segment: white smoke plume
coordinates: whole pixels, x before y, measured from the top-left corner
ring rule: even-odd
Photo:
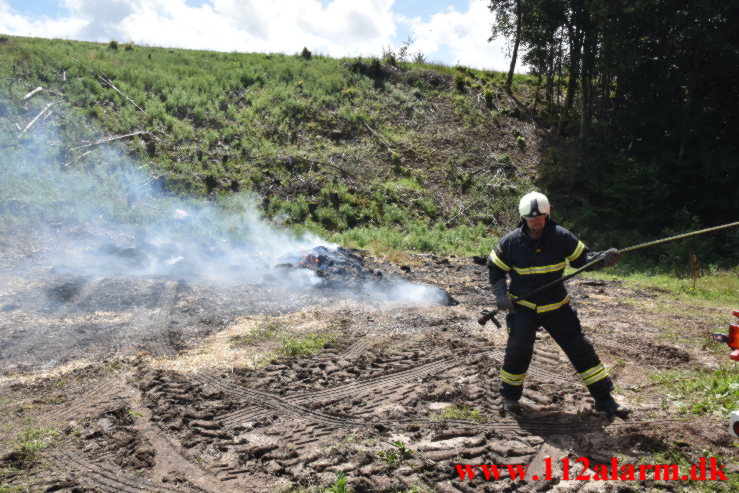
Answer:
[[[61,141],[52,128],[39,125],[0,155],[0,226],[6,238],[24,231],[24,239],[30,235],[42,244],[26,262],[51,267],[55,274],[107,277],[161,277],[191,281],[199,280],[246,284],[270,284],[292,289],[304,289],[321,284],[322,279],[311,269],[294,268],[309,251],[319,246],[334,252],[337,247],[312,234],[298,236],[267,221],[258,212],[259,197],[244,193],[215,200],[176,197],[162,190],[160,183],[119,150],[107,145],[95,146],[84,159],[70,162],[66,151],[71,145]],[[383,278],[383,282],[367,281],[353,293],[341,294],[373,301],[391,301],[447,304],[447,294],[438,288]]]

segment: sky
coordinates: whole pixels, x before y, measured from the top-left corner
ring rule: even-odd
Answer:
[[[389,48],[396,51],[411,39],[410,54],[422,53],[427,61],[507,72],[510,61],[507,43],[501,39],[488,42],[494,17],[487,8],[488,0],[0,0],[0,34],[102,42],[114,40],[149,46],[225,51],[295,54],[306,47],[314,54],[335,57],[379,56]]]

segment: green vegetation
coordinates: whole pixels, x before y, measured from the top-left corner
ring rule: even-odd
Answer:
[[[26,490],[22,487],[18,486],[14,486],[4,483],[0,483],[0,493],[19,493]]]
[[[491,0],[487,5],[495,14],[494,35],[501,35],[520,48],[521,58],[536,76],[536,104],[541,124],[551,130],[553,144],[541,160],[542,185],[556,200],[556,209],[579,224],[584,237],[618,245],[621,238],[645,236],[659,237],[673,229],[689,231],[694,224],[717,225],[736,221],[739,199],[736,189],[739,116],[733,103],[739,96],[739,52],[736,48],[737,31],[731,20],[737,16],[737,6],[716,0],[701,2],[678,1],[669,5],[655,0],[615,2],[603,0],[580,2],[534,2],[521,9],[519,1]],[[739,259],[736,248],[737,232],[707,240],[699,251],[711,265],[731,259],[724,267],[735,265]],[[673,266],[655,250],[648,254],[651,262]],[[520,91],[525,82],[514,79],[511,89]],[[710,62],[717,59],[727,62],[727,71]]]
[[[350,491],[346,485],[347,479],[342,472],[337,473],[337,477],[336,481],[332,484],[321,490],[321,493],[350,493]]]
[[[499,109],[513,104],[502,96],[498,73],[420,63],[423,58],[406,53],[387,53],[383,59],[335,59],[314,55],[306,49],[296,56],[209,52],[143,47],[115,42],[103,44],[7,37],[0,53],[0,78],[19,81],[0,92],[0,146],[14,154],[31,145],[48,161],[63,164],[59,173],[77,173],[110,161],[105,149],[111,147],[134,159],[149,176],[157,176],[168,192],[214,198],[250,190],[262,196],[260,206],[264,215],[288,226],[317,231],[338,241],[365,243],[392,250],[471,252],[480,249],[467,244],[470,233],[489,240],[500,232],[495,225],[511,223],[518,195],[531,188],[532,169],[514,164],[525,157],[514,141],[501,140],[497,147],[514,158],[505,161],[485,147],[468,145],[470,139],[485,142],[497,126],[510,120],[513,127],[531,124],[495,114],[478,95],[483,90]],[[44,210],[67,199],[54,193],[20,193],[34,183],[15,173],[8,197],[0,195],[0,204]],[[18,142],[16,122],[29,122],[52,102],[55,113],[33,125]],[[126,135],[144,132],[100,146],[80,147],[109,137]],[[44,87],[44,91],[23,102],[29,88]],[[464,77],[464,88],[452,87],[455,73]],[[125,199],[113,214],[128,214]],[[29,204],[28,196],[43,197],[43,203]],[[53,143],[64,141],[63,151]],[[364,236],[353,231],[370,229]]]
[[[282,343],[281,354],[287,357],[294,357],[298,358],[311,356],[319,352],[328,345],[336,341],[336,336],[332,334],[312,334],[303,336],[289,335],[282,338]]]
[[[347,479],[344,473],[338,471],[336,479],[333,483],[324,486],[314,485],[311,486],[306,489],[302,488],[290,488],[284,492],[287,493],[351,493],[352,490],[347,487]]]
[[[639,271],[629,266],[622,266],[618,265],[609,270],[581,274],[585,277],[610,280],[622,280],[629,286],[634,287],[651,288],[678,299],[697,298],[721,304],[730,305],[736,302],[739,291],[739,267],[729,270],[711,269],[695,277],[683,275],[676,273],[668,274],[654,269]]]
[[[434,418],[434,420],[441,421],[445,421],[466,420],[476,422],[474,423],[482,424],[487,422],[487,418],[480,410],[474,409],[474,410],[465,405],[454,404],[442,410],[440,414]]]
[[[37,460],[38,453],[42,450],[50,446],[54,439],[60,435],[60,431],[54,428],[34,428],[29,426],[16,438],[16,446],[12,453],[8,456],[10,462],[16,469],[29,469]]]
[[[130,409],[126,412],[133,418],[138,418],[143,417],[143,414],[140,412],[136,411],[132,409]]]
[[[395,468],[399,466],[401,462],[411,457],[415,452],[413,449],[408,449],[402,441],[395,441],[393,444],[394,448],[381,451],[378,454],[387,464],[391,468]]]
[[[269,319],[265,319],[250,333],[244,336],[238,337],[231,340],[231,343],[235,345],[244,345],[248,346],[275,339],[279,333],[283,328],[282,324],[274,320]]]
[[[286,333],[286,328],[282,323],[272,319],[265,319],[250,333],[244,336],[236,337],[231,340],[231,345],[248,346],[271,341],[278,341],[281,345],[278,353],[286,357],[291,357],[302,358],[311,356],[320,352],[323,348],[336,342],[337,338],[335,334],[331,333],[323,332],[308,334],[296,334]]]
[[[688,370],[671,370],[658,373],[650,376],[650,380],[657,382],[667,391],[665,405],[673,405],[685,412],[702,415],[713,414],[725,417],[734,410],[739,399],[739,374],[731,367],[717,370],[703,369]]]

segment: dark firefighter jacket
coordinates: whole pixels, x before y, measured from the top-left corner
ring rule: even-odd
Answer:
[[[567,259],[573,267],[579,268],[586,264],[591,255],[590,250],[569,231],[548,218],[542,236],[538,240],[532,239],[526,234],[526,226],[524,220],[517,228],[500,239],[487,260],[491,285],[493,285],[508,274],[511,278],[509,292],[516,296],[521,296],[562,277]],[[526,307],[541,313],[557,309],[567,304],[570,299],[563,283],[539,294],[532,299],[522,300],[515,300],[517,305]]]

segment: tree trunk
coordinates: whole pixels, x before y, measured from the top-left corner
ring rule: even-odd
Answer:
[[[517,55],[520,41],[521,31],[521,20],[522,16],[521,1],[517,0],[516,5],[516,31],[513,50],[512,54],[512,58],[508,75],[505,86],[506,91],[510,92],[514,72],[517,60]]]
[[[683,115],[680,134],[680,140],[677,159],[678,166],[682,164],[684,157],[686,145],[689,138],[688,124],[693,104],[696,84],[695,79],[695,73],[691,71],[686,89],[687,93],[685,99],[686,101],[683,110]]]
[[[583,140],[587,138],[590,132],[591,118],[591,93],[594,50],[593,32],[587,32],[584,37],[581,83],[581,100],[580,139]]]
[[[561,93],[562,71],[563,49],[563,37],[564,36],[560,35],[559,42],[559,49],[557,57],[557,94],[556,103],[558,107],[561,103]]]
[[[569,77],[564,106],[561,112],[557,135],[561,137],[563,135],[564,127],[570,111],[573,105],[575,92],[579,75],[580,55],[582,44],[582,33],[576,28],[567,26],[570,33],[570,56]]]

